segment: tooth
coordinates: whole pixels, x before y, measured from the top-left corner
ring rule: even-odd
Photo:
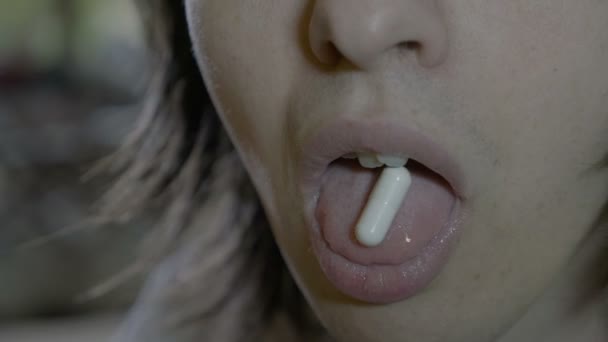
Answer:
[[[408,159],[409,158],[403,158],[394,156],[386,155],[379,154],[378,156],[377,154],[377,160],[387,166],[392,167],[402,167],[407,163]]]
[[[371,193],[367,203],[356,226],[355,231],[356,237],[361,244],[368,247],[374,247],[380,244],[384,240],[401,205],[407,193],[411,183],[411,177],[409,171],[404,167],[386,167],[382,172]]]
[[[376,156],[375,154],[367,153],[358,153],[358,159],[361,166],[367,168],[375,168],[383,166],[383,164],[377,160]]]

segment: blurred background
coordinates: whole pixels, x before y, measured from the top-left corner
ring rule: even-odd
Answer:
[[[83,182],[83,175],[94,163],[114,150],[131,127],[138,112],[148,73],[145,44],[136,8],[130,0],[0,0],[0,342],[27,341],[101,341],[119,321],[122,310],[130,304],[138,287],[137,278],[109,293],[86,300],[78,299],[89,290],[127,266],[135,256],[135,247],[147,225],[144,221],[127,225],[76,230],[41,243],[32,243],[73,227],[89,217],[92,206],[109,182],[101,177]],[[105,313],[97,320],[88,320],[89,314]]]

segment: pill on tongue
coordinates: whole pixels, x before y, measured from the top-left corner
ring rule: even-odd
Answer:
[[[357,240],[363,245],[369,247],[374,247],[380,244],[384,240],[399,209],[406,195],[411,183],[411,176],[408,170],[404,167],[385,167],[373,189],[359,219],[356,226],[355,233]]]

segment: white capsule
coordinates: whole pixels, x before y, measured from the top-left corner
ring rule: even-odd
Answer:
[[[358,153],[358,159],[361,166],[367,168],[374,168],[381,167],[383,164],[377,160],[376,155],[377,154],[367,153]]]
[[[376,158],[380,162],[389,167],[402,167],[407,163],[408,159],[409,158],[403,158],[394,156],[378,154]]]
[[[361,244],[368,247],[373,247],[379,245],[384,240],[401,205],[411,184],[411,176],[408,170],[404,167],[397,167],[393,168],[385,168],[382,172],[372,191],[364,209],[357,223],[355,231],[356,237]]]

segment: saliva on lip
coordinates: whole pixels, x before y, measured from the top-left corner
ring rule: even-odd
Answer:
[[[358,241],[363,245],[367,247],[373,247],[377,246],[383,242],[411,184],[411,176],[405,165],[409,159],[385,155],[380,155],[369,153],[357,153],[356,156],[362,166],[368,168],[384,167],[381,174],[374,187],[356,225],[355,234]],[[347,157],[353,158],[352,154]]]

